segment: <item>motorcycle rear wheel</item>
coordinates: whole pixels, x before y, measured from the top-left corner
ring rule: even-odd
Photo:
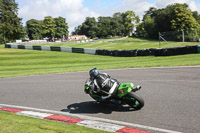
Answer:
[[[139,110],[144,106],[144,102],[143,98],[137,95],[133,92],[129,92],[131,93],[127,94],[126,101],[127,104],[137,110]]]

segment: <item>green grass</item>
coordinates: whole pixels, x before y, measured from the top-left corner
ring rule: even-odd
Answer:
[[[127,68],[150,67],[158,67],[177,66],[200,65],[200,54],[183,55],[179,56],[157,57],[116,57],[104,56],[92,55],[72,53],[43,51],[29,50],[11,49],[5,48],[2,44],[0,47],[0,76],[1,78],[18,76],[31,75],[43,74],[52,73],[57,73],[77,71],[87,71],[94,67],[98,67],[100,69],[108,69]]]
[[[120,41],[114,42],[92,43],[77,43],[59,44],[43,44],[41,45],[52,46],[57,46],[74,47],[85,48],[102,49],[119,50],[126,50],[141,49],[158,48],[159,48],[159,41],[155,40],[151,40],[138,38],[127,38]],[[161,48],[177,47],[181,47],[183,46],[182,42],[169,42],[167,43],[162,41],[161,44]],[[184,45],[196,45],[200,43],[192,42],[185,42]],[[106,39],[109,40],[111,39]]]
[[[45,120],[34,118],[23,116],[18,115],[2,111],[0,111],[0,133],[106,133],[105,131],[97,130],[84,127],[75,125],[76,124],[66,124],[58,122],[53,121]]]

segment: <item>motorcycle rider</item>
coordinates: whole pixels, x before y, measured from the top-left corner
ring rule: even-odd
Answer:
[[[112,78],[106,73],[100,73],[98,69],[96,68],[94,68],[89,71],[90,79],[87,80],[86,83],[91,89],[92,91],[92,93],[99,93],[97,94],[101,95],[100,102],[104,102],[109,101],[114,103],[119,104],[119,101],[117,101],[113,99],[112,98],[116,96],[118,89],[118,88],[120,84],[117,80]],[[87,91],[86,93],[88,93]]]

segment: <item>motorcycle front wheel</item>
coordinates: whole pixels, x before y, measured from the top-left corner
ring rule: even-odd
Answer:
[[[144,102],[143,98],[137,95],[133,92],[131,92],[128,94],[127,95],[125,99],[125,102],[130,106],[137,110],[139,110],[144,106]]]

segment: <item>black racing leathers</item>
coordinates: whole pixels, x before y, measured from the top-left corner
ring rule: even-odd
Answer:
[[[116,79],[110,78],[110,76],[105,73],[101,73],[103,74],[99,74],[92,80],[91,84],[92,83],[91,87],[92,87],[93,92],[97,93],[101,95],[101,100],[105,100],[109,98],[114,97],[117,93],[118,88],[120,84]]]

